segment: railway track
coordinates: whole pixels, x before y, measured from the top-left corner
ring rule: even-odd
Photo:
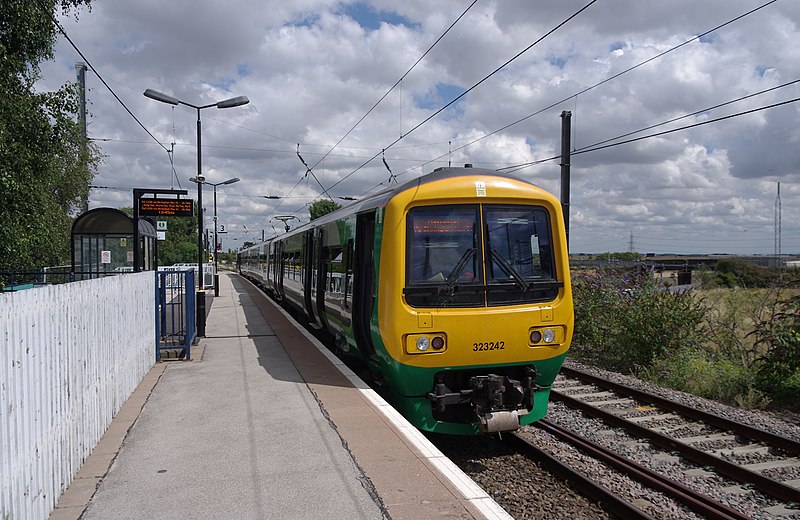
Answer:
[[[610,427],[624,430],[627,434],[666,451],[665,457],[679,457],[698,466],[697,473],[718,474],[738,483],[743,493],[756,489],[780,502],[782,506],[773,506],[770,513],[776,516],[791,515],[800,502],[800,442],[643,392],[569,368],[563,368],[557,386],[560,390],[551,392],[551,399],[602,421]],[[549,421],[543,421],[537,426],[565,441],[579,446],[583,452],[591,452],[592,456],[666,494],[707,518],[749,518],[689,489],[637,465]]]
[[[568,517],[574,519],[603,518],[678,520],[709,518],[722,519],[800,520],[800,503],[794,500],[800,487],[799,440],[797,429],[768,415],[743,412],[694,398],[685,400],[694,406],[687,406],[564,367],[547,418],[510,436],[457,439],[447,435],[436,444],[515,518],[526,519]],[[751,425],[765,425],[763,429],[742,425],[721,415],[749,421]],[[716,410],[719,415],[702,413],[699,408]],[[622,425],[623,419],[634,425],[626,429]],[[795,439],[773,434],[768,428]],[[638,387],[647,386],[633,380],[629,382]],[[694,463],[690,448],[695,449]]]
[[[694,491],[690,488],[657,473],[620,455],[547,420],[540,420],[536,426],[556,436],[563,441],[571,444],[590,456],[654,490],[666,495],[706,518],[713,520],[748,520],[750,517]],[[595,479],[560,461],[522,435],[512,434],[507,439],[517,448],[556,476],[571,483],[579,492],[588,498],[603,504],[603,508],[624,520],[636,520],[653,519],[654,517],[637,507],[627,499],[597,483]]]

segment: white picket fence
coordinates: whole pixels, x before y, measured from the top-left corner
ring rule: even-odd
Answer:
[[[112,419],[155,362],[155,277],[153,271],[37,288],[0,295],[0,519],[46,519],[60,497],[110,424]]]

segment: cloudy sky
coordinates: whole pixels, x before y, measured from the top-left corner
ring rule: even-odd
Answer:
[[[368,1],[297,0],[290,2],[243,0],[95,0],[92,8],[58,18],[87,63],[89,135],[101,148],[105,161],[96,173],[89,206],[131,206],[131,188],[186,188],[195,199],[196,151],[196,110],[182,105],[175,107],[142,96],[145,89],[153,89],[198,106],[245,94],[251,102],[243,107],[201,110],[203,174],[210,183],[238,177],[241,182],[217,188],[218,221],[227,228],[222,247],[230,249],[283,228],[275,217],[290,215],[308,221],[308,204],[321,197],[360,197],[389,185],[391,171],[401,183],[450,163],[502,169],[560,195],[560,160],[547,160],[560,154],[561,111],[572,112],[571,252],[628,251],[632,239],[637,252],[774,254],[777,184],[781,184],[781,252],[800,254],[800,102],[800,11],[800,2],[792,0],[587,0],[535,1],[526,0]],[[55,61],[43,65],[42,91],[75,79],[75,63],[84,59],[63,36],[57,44]],[[213,190],[205,186],[206,225],[213,226]],[[627,140],[662,134],[594,151],[597,144],[622,136]],[[101,77],[142,124],[138,123],[100,80]]]

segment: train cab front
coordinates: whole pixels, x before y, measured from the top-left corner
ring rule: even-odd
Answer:
[[[408,200],[396,200],[397,210],[387,209],[383,240],[393,241],[402,255],[381,256],[381,278],[379,310],[381,334],[391,366],[387,371],[405,416],[421,429],[454,434],[492,433],[513,430],[545,416],[550,387],[566,355],[572,334],[573,314],[563,223],[558,201],[551,195],[527,183],[491,175],[463,177],[456,182],[434,182],[415,190]],[[402,299],[382,296],[401,293]]]

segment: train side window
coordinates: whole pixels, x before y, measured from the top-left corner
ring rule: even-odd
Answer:
[[[344,271],[343,260],[343,249],[341,245],[336,245],[329,247],[323,247],[323,262],[325,263],[326,291],[334,294],[338,294],[342,293],[342,279]]]

